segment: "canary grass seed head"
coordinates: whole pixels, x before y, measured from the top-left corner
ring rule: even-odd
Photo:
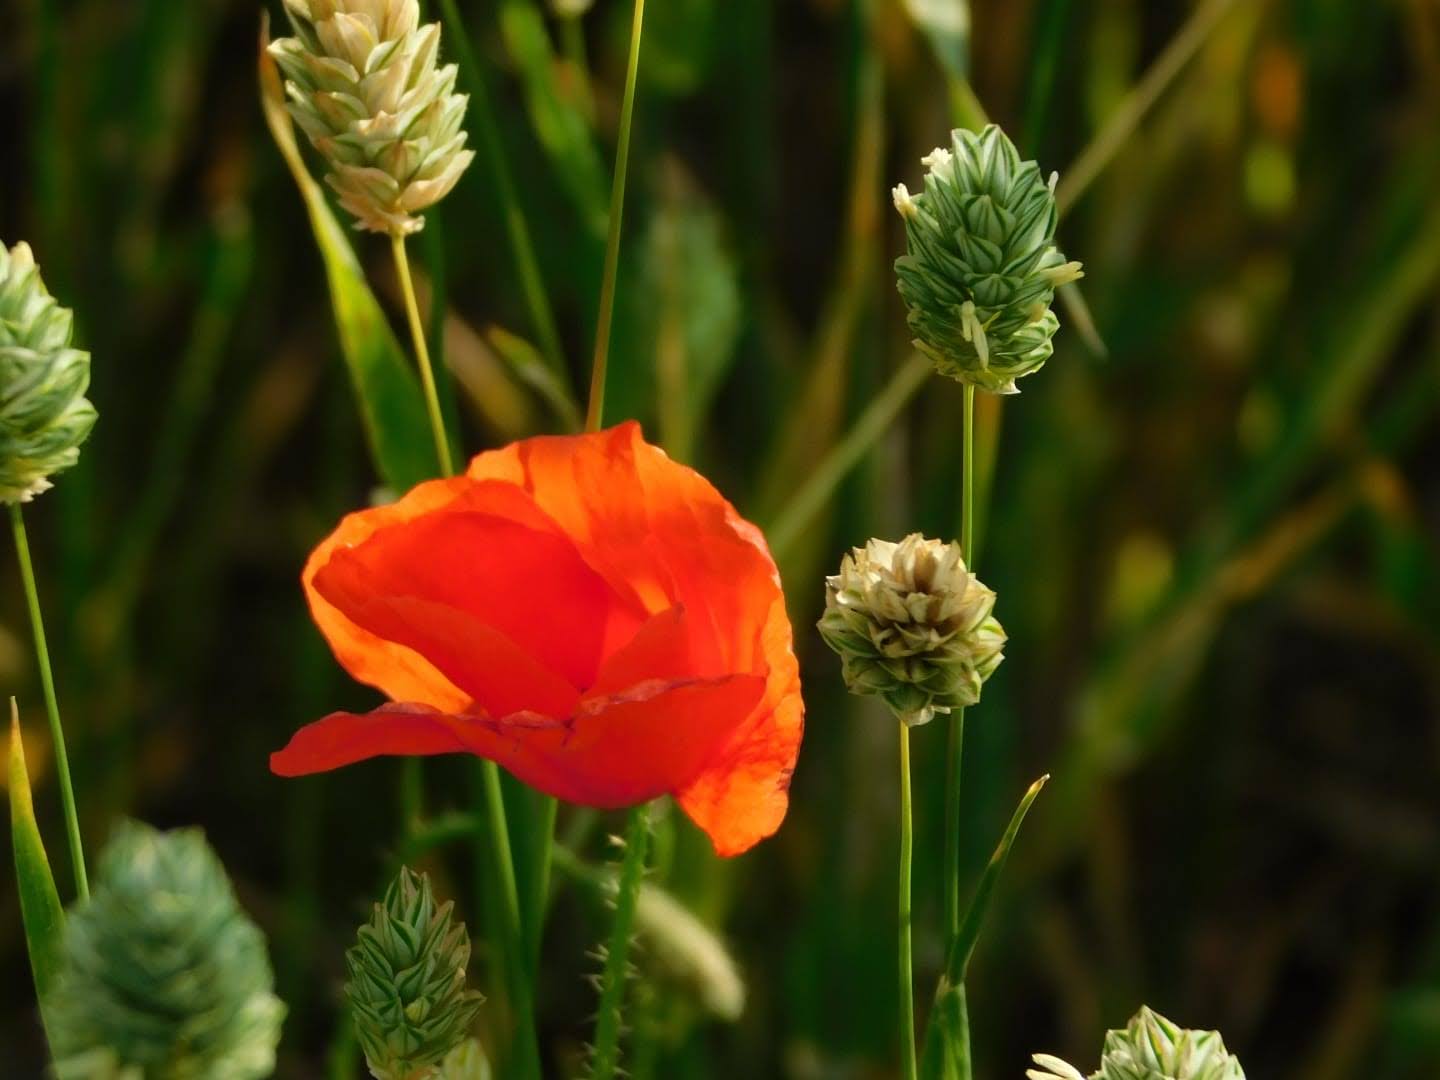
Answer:
[[[927,169],[923,190],[912,195],[903,183],[893,190],[893,201],[905,224],[908,252],[895,263],[899,291],[906,304],[916,347],[931,359],[941,373],[994,393],[1016,393],[1016,380],[1039,369],[1051,354],[1058,320],[1051,307],[1057,287],[1084,276],[1079,262],[1067,262],[1053,242],[1058,217],[1053,178],[1047,183],[1035,162],[1023,160],[1001,128],[991,125],[979,133],[954,130],[949,148],[938,148],[922,160]]]
[[[273,993],[273,976],[262,932],[240,907],[223,866],[198,829],[161,832],[137,823],[122,824],[101,855],[93,894],[70,911],[65,928],[63,967],[47,1013],[59,1080],[254,1080],[272,1075],[285,1007]]]
[[[483,998],[466,986],[470,944],[464,923],[453,917],[453,902],[437,904],[428,877],[403,867],[346,955],[348,978],[344,992],[353,1014],[359,1041],[373,1076],[380,1080],[408,1080],[430,1076],[466,1040]]]
[[[842,658],[843,677],[852,694],[880,696],[900,719],[912,726],[928,723],[935,715],[978,703],[983,683],[1001,662],[1006,635],[992,613],[996,595],[967,570],[959,544],[927,539],[915,533],[898,543],[875,539],[845,556],[838,574],[827,578],[827,603],[818,627],[827,644]]]
[[[455,92],[456,65],[439,66],[440,23],[420,24],[418,0],[284,0],[295,35],[274,41],[269,50],[285,75],[290,114],[328,163],[327,179],[345,209],[355,216],[358,228],[393,235],[408,235],[424,228],[419,213],[445,197],[474,159],[463,126],[468,97]]]
[[[97,412],[85,396],[90,376],[90,354],[72,346],[73,314],[54,300],[46,288],[30,247],[22,242],[9,249],[0,242],[0,503],[25,503],[52,486],[51,477],[77,463],[80,449],[94,426]]]
[[[1239,1060],[1227,1052],[1219,1032],[1184,1029],[1146,1007],[1142,1007],[1126,1028],[1108,1031],[1105,1041],[1101,1066],[1088,1080],[1246,1080]],[[1032,1056],[1038,1068],[1027,1070],[1028,1080],[1086,1080],[1085,1075],[1073,1066],[1051,1055],[1042,1053]]]

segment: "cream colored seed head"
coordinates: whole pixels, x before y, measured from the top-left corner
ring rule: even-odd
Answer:
[[[326,179],[361,229],[404,236],[424,227],[418,214],[447,195],[474,158],[462,126],[468,98],[455,92],[456,65],[437,66],[441,31],[438,23],[420,24],[418,0],[284,0],[296,36],[276,40],[269,49],[285,75],[290,114],[330,166]]]
[[[898,543],[874,539],[845,557],[839,573],[827,579],[827,606],[818,626],[826,642],[842,657],[845,681],[852,693],[881,696],[900,719],[913,726],[927,723],[934,715],[977,703],[983,683],[1003,659],[1004,631],[992,615],[996,595],[967,571],[959,544],[931,540],[914,533]]]

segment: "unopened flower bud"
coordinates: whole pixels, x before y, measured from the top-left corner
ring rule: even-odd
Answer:
[[[483,998],[465,986],[471,945],[464,924],[453,918],[453,902],[437,905],[427,876],[402,868],[368,923],[359,929],[357,943],[346,954],[348,978],[344,992],[354,1014],[358,1037],[372,1075],[379,1080],[433,1080],[441,1063],[466,1039]]]
[[[895,205],[906,221],[907,253],[895,262],[899,290],[908,308],[908,321],[918,348],[932,359],[941,373],[994,393],[1016,393],[1015,380],[1038,369],[1052,353],[1052,338],[1060,323],[1051,308],[1056,287],[1084,276],[1079,262],[1067,262],[1054,245],[1057,211],[1053,188],[1034,162],[1022,162],[1014,144],[993,124],[977,134],[962,129],[952,132],[952,149],[938,148],[922,160],[928,170],[923,192],[911,196],[902,185],[895,189]]]
[[[437,64],[441,30],[439,22],[420,25],[418,0],[284,0],[296,36],[277,40],[269,48],[285,75],[290,113],[331,168],[326,179],[362,229],[394,235],[406,235],[424,228],[418,213],[445,197],[474,158],[462,126],[468,97],[454,92],[457,66]]]
[[[927,723],[934,715],[977,703],[982,685],[1003,659],[1004,631],[992,615],[996,595],[967,571],[959,544],[930,540],[916,533],[897,543],[873,539],[844,558],[839,574],[827,578],[827,606],[818,628],[828,645],[842,657],[844,679],[852,693],[881,696],[899,718],[912,726]]]
[[[0,242],[0,503],[26,502],[52,485],[49,477],[75,464],[96,420],[95,408],[85,397],[90,375],[90,353],[71,347],[73,315],[58,305],[45,288],[29,246],[22,242],[8,249]]]

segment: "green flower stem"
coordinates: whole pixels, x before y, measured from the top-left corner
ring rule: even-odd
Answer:
[[[617,886],[614,921],[605,959],[597,1019],[591,1080],[613,1080],[618,1070],[621,1019],[628,968],[628,954],[646,858],[649,835],[646,805],[631,809],[625,840],[625,853]]]
[[[911,779],[909,744],[909,726],[902,721],[899,725],[900,795],[900,839],[898,905],[898,967],[900,1006],[899,1039],[903,1080],[916,1080],[918,1073],[916,1053],[913,963],[911,886],[913,851],[913,829]]]
[[[947,941],[953,941],[960,929],[961,840],[960,832],[965,709],[957,709],[950,716],[945,794],[945,866],[943,879]],[[975,447],[974,432],[975,386],[967,384],[964,389],[962,428],[962,503],[961,546],[968,570],[973,574],[978,570],[974,543]]]
[[[61,721],[41,609],[21,507],[19,503],[10,503],[9,508],[12,528],[33,634],[56,763],[77,896],[83,901],[90,896],[78,818],[63,729]]]
[[[530,975],[508,824],[499,769],[493,761],[480,760],[479,770],[487,820],[490,826],[490,852],[493,859],[495,879],[490,883],[499,894],[501,927],[499,942],[506,971],[512,1007],[516,1015],[515,1034],[511,1050],[515,1075],[531,1080],[539,1080],[542,1074],[535,1019],[533,984]]]
[[[501,206],[519,281],[542,354],[549,365],[568,388],[568,373],[556,319],[543,279],[528,225],[508,163],[484,71],[476,57],[455,0],[439,0],[442,18],[471,99],[469,115],[475,122],[487,168],[494,182]]]
[[[440,404],[424,325],[419,312],[403,234],[393,234],[391,238],[393,255],[404,299],[436,452],[442,475],[451,477],[454,473],[453,462]]]
[[[585,429],[593,432],[603,426],[604,409],[609,350],[612,327],[628,166],[644,19],[644,0],[634,0],[633,19],[626,82],[624,92],[609,216],[609,226],[598,314],[591,387]]]

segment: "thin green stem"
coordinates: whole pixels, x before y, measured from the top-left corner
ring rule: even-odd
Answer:
[[[898,906],[898,966],[900,1010],[899,1040],[903,1080],[916,1080],[918,1070],[916,1054],[913,962],[911,885],[913,852],[913,829],[911,779],[909,744],[909,725],[902,720],[899,724],[900,800],[900,836]]]
[[[632,30],[609,215],[609,225],[600,298],[590,393],[585,430],[596,431],[603,425],[606,384],[626,186],[636,90],[643,32],[644,0],[634,0]]]
[[[549,890],[556,821],[558,812],[558,800],[548,796],[540,796],[539,819],[535,837],[533,891],[527,899],[527,910],[531,914],[525,925],[527,956],[532,975],[538,972],[539,958],[545,917],[549,904]]]
[[[20,503],[10,503],[9,509],[16,550],[30,618],[55,757],[77,896],[82,900],[89,898],[89,889],[76,805],[45,630],[22,511]]]
[[[465,87],[470,95],[469,117],[475,124],[487,170],[494,182],[500,203],[520,285],[543,356],[551,368],[568,384],[568,374],[556,318],[545,286],[528,225],[509,166],[485,75],[472,47],[455,0],[440,0],[442,18],[459,63]]]
[[[621,1021],[628,971],[628,955],[645,864],[649,835],[646,805],[632,808],[625,838],[625,853],[617,886],[614,920],[603,969],[591,1074],[591,1080],[613,1080],[618,1068]]]
[[[437,456],[442,475],[449,476],[454,474],[453,462],[438,395],[424,324],[420,316],[403,235],[395,234],[392,238],[392,251],[403,295]]]
[[[498,881],[502,928],[500,943],[504,956],[513,1008],[516,1014],[515,1039],[512,1049],[516,1074],[530,1080],[540,1080],[541,1069],[535,1018],[533,984],[530,977],[525,936],[521,918],[518,891],[499,768],[493,761],[483,760],[479,762],[483,798],[490,827],[491,852]]]
[[[965,711],[962,707],[950,715],[945,790],[945,841],[943,887],[948,941],[952,941],[960,931],[961,837],[962,790]],[[969,570],[975,572],[974,526],[975,462],[974,434],[975,388],[967,383],[964,389],[962,425],[962,551]]]

